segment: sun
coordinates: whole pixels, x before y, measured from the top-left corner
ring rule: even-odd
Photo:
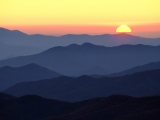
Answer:
[[[120,25],[116,30],[116,32],[121,33],[125,33],[132,32],[131,28],[128,26],[124,24]]]

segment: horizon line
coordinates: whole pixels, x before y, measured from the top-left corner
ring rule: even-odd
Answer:
[[[96,33],[98,34],[94,33],[89,33],[91,34],[87,33],[74,33],[60,34],[47,34],[43,33],[45,34],[39,33],[35,33],[31,34],[33,33],[28,33],[21,30],[15,29],[9,29],[4,27],[0,27],[0,29],[4,29],[10,31],[18,31],[24,34],[29,35],[40,35],[47,36],[60,37],[68,35],[78,35],[76,36],[81,35],[95,36],[108,35],[119,35],[124,34],[137,37],[145,38],[156,39],[160,38],[160,37],[146,37],[138,35],[132,34],[132,32],[128,33],[123,32],[121,33],[115,33],[117,32],[113,33]]]

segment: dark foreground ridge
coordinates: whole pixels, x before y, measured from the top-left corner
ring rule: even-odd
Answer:
[[[16,97],[9,94],[0,92],[0,99],[12,99],[16,98]]]
[[[0,97],[0,120],[107,120],[143,120],[159,120],[160,118],[160,96],[156,96],[137,98],[132,97],[128,96],[118,95],[113,95],[108,97],[100,98],[96,98],[79,102],[75,103],[64,102],[50,99],[43,98],[35,95],[28,95],[19,98],[9,99],[1,99]]]

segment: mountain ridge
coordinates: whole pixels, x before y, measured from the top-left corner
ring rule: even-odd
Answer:
[[[104,73],[108,72],[107,74],[123,71],[128,69],[139,65],[143,65],[152,62],[156,62],[160,61],[160,57],[158,53],[160,52],[160,46],[137,45],[124,45],[112,47],[108,47],[96,45],[89,43],[85,43],[81,45],[75,45],[75,44],[64,47],[60,46],[56,47],[53,47],[38,54],[26,56],[22,56],[5,60],[0,61],[0,67],[6,66],[18,67],[26,65],[26,64],[35,63],[39,65],[47,68],[67,76],[79,76],[85,74],[85,71],[90,70],[98,66],[98,67],[103,68],[102,72]],[[91,71],[93,72],[88,74],[96,74],[96,71]]]
[[[107,76],[112,77],[120,76],[134,74],[132,73],[140,72],[148,70],[160,69],[160,62],[153,62],[143,65],[134,67],[124,71],[117,73],[115,73],[107,75]]]
[[[135,36],[127,34],[115,34],[109,35],[111,34],[93,35],[82,34],[78,35],[70,34],[59,36],[44,35],[38,34],[29,35],[19,31],[15,30],[12,31],[7,29],[2,29],[1,27],[0,32],[0,36],[1,42],[13,45],[26,45],[32,47],[43,49],[48,49],[55,46],[65,46],[69,45],[73,43],[80,44],[84,44],[82,43],[89,42],[97,45],[112,46],[116,46],[124,44],[138,44],[155,45],[159,45],[160,43],[160,38],[145,38],[137,36]],[[14,36],[15,37],[10,37],[10,36]],[[15,36],[14,34],[15,32]]]
[[[5,100],[7,99],[1,99],[0,97],[0,110],[1,114],[0,119],[3,120],[29,120],[27,119],[34,120],[83,120],[81,119],[86,120],[90,119],[95,120],[107,120],[105,119],[112,120],[136,120],[134,119],[139,120],[143,119],[148,120],[154,119],[155,120],[159,120],[160,116],[159,113],[160,109],[159,111],[160,103],[159,105],[160,96],[153,96],[137,98],[128,96],[120,95],[114,95],[107,97],[98,98],[90,99],[83,101],[72,103],[62,101],[58,101],[53,99],[47,99],[39,96],[33,95],[26,95],[28,96],[24,96],[17,98],[12,99]],[[20,112],[14,112],[16,111],[22,111]]]
[[[0,90],[3,90],[19,82],[34,81],[41,79],[44,79],[58,77],[62,75],[58,73],[50,70],[46,68],[40,66],[34,63],[26,65],[25,66],[17,67],[15,67],[5,66],[1,68],[0,69],[0,79],[1,77],[0,84]]]
[[[76,78],[70,77],[66,77],[64,76],[56,78],[46,80],[42,80],[29,82],[18,83],[15,85],[9,88],[4,91],[3,92],[17,96],[17,97],[29,94],[34,94],[42,96],[42,97],[51,98],[64,101],[75,102],[93,98],[98,97],[106,97],[115,94],[127,95],[131,96],[136,97],[148,96],[155,95],[160,92],[160,69],[155,69],[157,70],[150,70],[142,72],[140,72],[129,75],[118,77],[109,77],[95,78],[88,76],[84,75]]]
[[[0,43],[0,60],[2,60],[8,57],[13,56],[21,56],[35,54],[39,53],[43,51],[43,49],[36,48],[28,46],[23,46],[25,45],[21,46],[23,45],[16,46],[18,45],[12,45],[1,42]]]

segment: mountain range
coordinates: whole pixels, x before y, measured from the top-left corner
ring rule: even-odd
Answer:
[[[24,65],[26,66],[16,67],[17,68],[13,67],[7,66],[0,68],[0,90],[3,90],[8,88],[9,87],[10,87],[15,84],[21,82],[34,81],[42,79],[47,79],[61,76],[61,74],[57,73],[46,68],[40,66],[36,64],[32,63],[33,64]]]
[[[160,120],[160,63],[160,38],[144,38],[127,34],[125,33],[110,35],[111,34],[95,35],[85,35],[87,34],[75,35],[70,34],[61,36],[42,35],[40,34],[29,35],[17,30],[9,30],[4,28],[0,28],[0,108],[0,120],[107,120]]]
[[[104,97],[115,94],[127,95],[137,97],[156,95],[160,92],[160,69],[155,69],[157,70],[152,70],[136,73],[133,74],[120,77],[110,77],[94,78],[87,76],[82,76],[75,78],[63,76],[56,78],[45,80],[43,80],[28,82],[19,83],[9,88],[4,91],[3,92],[17,96],[17,97],[30,94],[34,94],[39,95],[46,98],[50,98],[65,101],[74,102],[88,99],[98,97]]]
[[[101,71],[101,73],[109,74],[117,72],[119,72],[132,68],[136,66],[147,64],[151,62],[156,62],[160,61],[160,55],[159,57],[160,50],[160,46],[137,45],[124,45],[113,47],[109,47],[94,45],[89,43],[85,43],[81,45],[74,44],[64,47],[54,47],[42,52],[38,54],[26,56],[22,56],[9,59],[0,61],[0,67],[7,66],[17,67],[26,65],[31,63],[35,63],[39,65],[67,76],[78,76],[86,74],[90,74],[88,75],[99,73],[97,72]],[[96,68],[100,68],[100,70],[99,71],[95,69]]]
[[[82,44],[87,42],[98,45],[102,45],[110,47],[113,46],[118,46],[124,44],[130,44],[134,45],[136,44],[155,45],[159,45],[160,43],[160,38],[144,38],[127,34],[118,34],[112,35],[108,34],[100,35],[84,35],[86,34],[78,35],[74,35],[70,34],[61,36],[50,36],[37,34],[33,35],[29,35],[17,30],[9,30],[4,28],[0,28],[0,42],[5,43],[11,45],[22,46],[28,46],[36,48],[45,49],[46,49],[57,46],[66,46],[74,43],[77,44]]]
[[[147,97],[139,98],[134,98],[129,96],[115,95],[104,98],[96,98],[79,102],[75,103],[71,103],[44,98],[34,95],[26,95],[28,96],[24,96],[17,98],[6,99],[0,98],[0,119],[3,120],[107,120],[143,120],[141,119],[148,120],[159,120],[160,118],[159,111],[160,113],[160,97],[158,96]]]
[[[98,75],[105,75],[113,73],[119,72],[138,66],[146,64],[151,62],[155,62],[160,61],[160,59],[158,55],[160,46],[147,46],[150,45],[160,45],[160,38],[155,39],[138,37],[127,34],[119,34],[111,35],[107,34],[103,35],[93,35],[95,36],[87,35],[66,35],[57,37],[55,36],[50,36],[37,34],[33,35],[29,35],[17,30],[9,30],[4,28],[0,28],[0,60],[6,59],[10,60],[0,62],[0,67],[6,66],[6,65],[14,67],[18,67],[26,65],[31,63],[35,63],[37,64],[58,72],[65,75],[74,76],[79,76],[84,74],[89,75],[97,74]],[[67,46],[65,47],[53,47],[55,46]],[[113,47],[103,47],[105,46],[115,46]],[[26,56],[26,57],[18,57],[16,56]],[[129,45],[121,45],[123,44],[131,44]],[[149,44],[147,45],[140,45],[141,44]],[[14,60],[9,59],[14,57]],[[83,45],[77,45],[81,43]],[[138,43],[139,45],[134,45]],[[104,46],[97,46],[102,45]],[[27,56],[26,55],[31,55]]]

